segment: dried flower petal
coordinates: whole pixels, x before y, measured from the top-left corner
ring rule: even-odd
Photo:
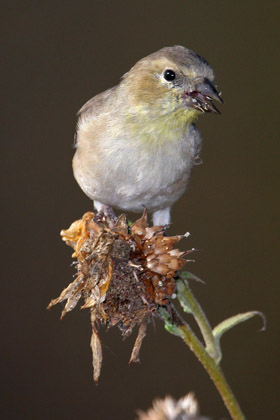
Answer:
[[[145,336],[146,336],[147,325],[145,322],[141,324],[139,328],[137,337],[133,348],[129,362],[130,363],[134,363],[139,361],[139,355],[142,343]]]
[[[90,345],[92,350],[92,354],[93,374],[93,378],[95,382],[97,382],[100,375],[102,363],[102,351],[101,342],[96,329],[95,324],[95,317],[93,313],[91,314],[92,332],[91,341]]]

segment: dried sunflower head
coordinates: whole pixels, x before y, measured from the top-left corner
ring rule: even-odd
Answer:
[[[198,403],[193,393],[190,392],[185,396],[177,401],[170,396],[166,396],[165,399],[156,399],[153,403],[153,407],[146,412],[138,411],[138,420],[209,420],[208,418],[200,416]]]
[[[101,346],[97,331],[100,324],[105,324],[109,327],[117,325],[125,338],[129,335],[135,326],[139,326],[139,332],[131,355],[130,362],[139,360],[140,347],[146,331],[146,326],[151,318],[158,315],[157,308],[164,305],[171,313],[172,309],[169,300],[174,293],[176,272],[187,262],[182,257],[190,251],[182,252],[173,248],[183,236],[179,235],[170,237],[166,236],[163,226],[149,227],[147,223],[147,214],[145,210],[143,216],[129,227],[125,216],[121,215],[117,220],[104,215],[88,212],[79,220],[74,222],[68,230],[62,230],[61,235],[63,240],[74,249],[73,257],[77,258],[77,271],[75,280],[66,287],[62,292],[59,297],[51,301],[48,307],[67,300],[60,318],[75,307],[81,297],[84,301],[82,308],[89,308],[91,313],[92,331],[91,345],[93,353],[94,380],[97,381],[100,374],[102,355]]]

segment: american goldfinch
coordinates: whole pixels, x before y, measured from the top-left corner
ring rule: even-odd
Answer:
[[[94,201],[94,205],[97,210],[106,210],[109,206],[126,211],[142,212],[144,207],[153,214],[153,225],[165,225],[170,223],[170,211],[173,204],[185,192],[190,176],[192,167],[199,155],[202,139],[194,124],[200,113],[208,112],[219,113],[212,100],[222,102],[221,96],[213,85],[214,72],[205,59],[194,52],[181,46],[163,48],[137,62],[122,78],[118,85],[90,99],[79,111],[76,136],[76,150],[73,162],[74,175],[83,192]]]

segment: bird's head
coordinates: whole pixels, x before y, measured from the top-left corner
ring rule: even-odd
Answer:
[[[173,46],[164,48],[138,61],[132,69],[124,75],[121,83],[121,87],[126,90],[126,95],[132,112],[139,114],[149,115],[150,118],[168,117],[175,116],[180,120],[184,119],[190,123],[194,121],[200,113],[210,112],[219,113],[213,102],[216,101],[223,103],[221,96],[217,91],[214,85],[214,73],[212,69],[205,59],[194,52],[181,46]]]

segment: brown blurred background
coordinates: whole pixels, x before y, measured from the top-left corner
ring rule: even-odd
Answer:
[[[104,362],[99,386],[92,383],[89,313],[77,309],[59,322],[61,307],[46,311],[46,305],[72,280],[71,250],[62,243],[58,232],[91,208],[92,204],[79,188],[72,175],[73,136],[77,111],[87,99],[114,84],[140,58],[162,47],[177,44],[186,46],[205,56],[215,70],[217,82],[225,101],[221,116],[209,115],[201,117],[198,124],[204,136],[203,165],[195,168],[188,191],[174,207],[172,233],[190,231],[193,235],[180,246],[199,248],[195,263],[186,267],[206,281],[206,285],[195,283],[191,286],[208,315],[213,326],[228,316],[252,309],[263,311],[267,317],[267,332],[258,333],[262,320],[254,319],[227,333],[222,340],[223,354],[222,367],[248,419],[279,419],[279,339],[278,304],[279,297],[278,248],[279,211],[277,170],[279,165],[278,95],[279,79],[279,3],[256,1],[195,0],[111,1],[27,1],[2,1],[1,19],[2,43],[1,63],[2,211],[2,270],[1,292],[2,332],[1,378],[3,382],[2,419],[59,420],[106,420],[111,419],[134,420],[136,408],[146,409],[154,398],[168,393],[177,398],[192,390],[198,395],[202,413],[216,419],[229,418],[218,394],[206,373],[180,339],[166,333],[161,322],[150,326],[141,353],[141,364],[131,366],[127,364],[135,336],[123,342],[118,330],[102,331]]]

